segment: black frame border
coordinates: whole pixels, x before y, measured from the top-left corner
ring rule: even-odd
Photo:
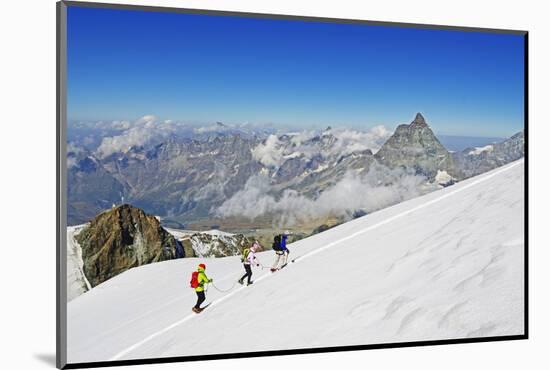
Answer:
[[[57,206],[56,213],[57,242],[56,255],[56,366],[60,369],[72,369],[200,361],[260,357],[370,350],[375,349],[397,348],[522,340],[529,339],[529,250],[528,246],[529,234],[528,220],[529,212],[529,201],[528,190],[529,184],[528,125],[529,112],[528,85],[529,55],[528,30],[518,30],[452,26],[429,24],[393,22],[277,14],[154,6],[74,1],[59,1],[56,5],[56,44],[57,48],[56,75],[56,128],[57,132],[56,149],[56,172],[57,176],[56,191]],[[78,363],[67,363],[66,342],[66,230],[66,144],[67,118],[66,75],[67,71],[66,56],[66,39],[67,33],[66,10],[68,6],[95,8],[188,14],[286,20],[348,24],[388,26],[407,28],[507,34],[523,36],[524,40],[524,133],[525,137],[524,174],[524,334],[519,335],[450,339],[343,346],[250,352],[170,357]]]

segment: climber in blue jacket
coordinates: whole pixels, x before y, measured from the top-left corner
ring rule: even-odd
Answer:
[[[289,253],[289,249],[287,248],[286,243],[289,233],[290,232],[286,231],[281,235],[276,235],[274,239],[273,248],[276,253],[276,259],[271,269],[271,272],[274,272],[286,266]]]

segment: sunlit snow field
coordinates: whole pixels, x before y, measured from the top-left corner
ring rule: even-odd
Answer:
[[[521,159],[508,165],[429,194],[365,216],[290,245],[291,258],[299,258],[280,272],[272,274],[266,269],[254,268],[255,284],[246,288],[234,283],[244,272],[238,257],[211,259],[181,259],[147,265],[124,272],[68,303],[68,363],[289,349],[524,334],[524,163]],[[207,263],[207,272],[218,289],[231,291],[222,293],[210,286],[206,302],[215,302],[199,316],[190,311],[197,297],[189,285],[189,276],[199,262]],[[273,251],[259,253],[260,262],[269,266],[274,258]]]

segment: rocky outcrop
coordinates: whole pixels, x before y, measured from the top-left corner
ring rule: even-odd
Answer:
[[[394,168],[401,167],[414,170],[416,174],[423,175],[430,179],[434,179],[439,170],[445,171],[454,177],[463,177],[455,165],[452,156],[439,141],[424,119],[421,113],[417,113],[415,119],[408,125],[405,124],[399,125],[394,133],[374,156],[382,164],[390,168]]]
[[[168,260],[185,256],[183,248],[172,235],[162,228],[157,218],[144,212],[140,209],[129,205],[122,205],[100,214],[91,221],[88,226],[75,236],[82,250],[83,266],[84,272],[91,285],[95,286],[133,267],[161,261]]]
[[[222,257],[240,255],[243,249],[251,246],[254,240],[241,234],[234,234],[222,233],[218,234],[204,233],[195,233],[179,240],[185,248],[189,248],[194,251],[195,255],[199,257]]]
[[[478,148],[468,148],[461,152],[457,152],[453,154],[455,163],[459,166],[466,177],[474,176],[488,171],[524,157],[524,146],[525,142],[523,130],[510,138],[500,143],[492,144]]]

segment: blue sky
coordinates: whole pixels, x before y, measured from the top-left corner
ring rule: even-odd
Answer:
[[[517,35],[417,29],[367,25],[358,25],[216,16],[68,7],[68,114],[70,120],[101,120],[134,119],[151,113],[159,118],[193,122],[270,123],[276,127],[319,128],[329,125],[368,128],[382,123],[392,130],[397,124],[410,122],[417,111],[422,112],[436,133],[478,136],[509,136],[523,128],[523,90],[524,84],[523,37]]]

